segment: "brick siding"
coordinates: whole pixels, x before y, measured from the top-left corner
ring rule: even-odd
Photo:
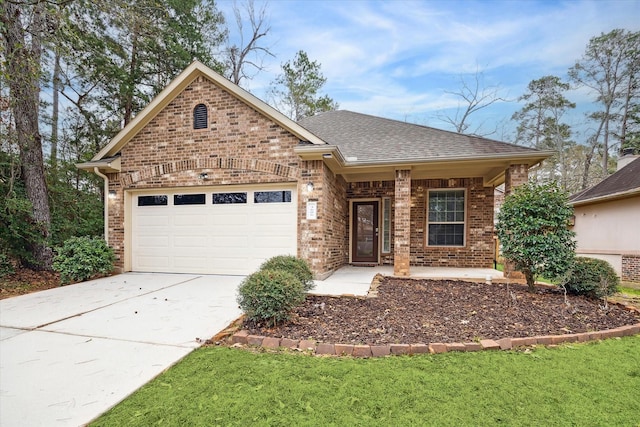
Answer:
[[[339,176],[335,176],[321,160],[303,162],[300,185],[302,189],[299,194],[299,219],[298,233],[299,255],[303,258],[308,260],[314,272],[319,276],[335,270],[348,262],[348,236],[347,232],[348,212],[348,204],[346,198],[346,184],[343,178]],[[309,201],[317,203],[317,219],[306,219],[307,205]],[[315,187],[309,193],[306,186],[310,181]]]
[[[134,189],[210,186],[231,184],[298,183],[298,236],[308,239],[298,245],[299,255],[309,260],[318,274],[344,263],[346,216],[343,180],[325,176],[330,171],[320,162],[304,162],[293,151],[300,141],[297,137],[204,77],[198,77],[148,123],[121,151],[121,173],[109,174],[110,190],[116,191],[117,197],[109,202],[109,241],[117,256],[116,266],[122,269],[124,265],[124,191]],[[319,220],[307,221],[305,215],[306,203],[305,190],[308,179],[317,185],[319,209]],[[207,105],[209,122],[206,129],[193,130],[193,108],[200,103]],[[198,179],[201,172],[209,174],[207,180]],[[341,203],[342,207],[334,212],[333,208]],[[330,225],[325,227],[325,217]],[[326,186],[327,181],[336,181]]]
[[[395,182],[394,219],[393,233],[394,251],[394,274],[400,276],[407,276],[410,274],[411,252],[412,241],[411,237],[413,230],[411,218],[412,216],[412,203],[411,170],[397,170]]]
[[[625,281],[638,282],[640,283],[640,255],[622,255],[622,272],[621,279]]]

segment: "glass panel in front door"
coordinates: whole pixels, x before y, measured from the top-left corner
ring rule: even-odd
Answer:
[[[377,202],[372,202],[368,203],[361,203],[355,204],[355,211],[354,232],[355,242],[353,261],[357,261],[377,262],[377,237],[378,233]]]

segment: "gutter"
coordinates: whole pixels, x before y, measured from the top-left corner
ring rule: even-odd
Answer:
[[[611,201],[625,198],[632,197],[636,195],[640,195],[640,188],[637,188],[625,191],[586,199],[574,201],[569,200],[569,204],[575,207],[586,205],[595,204],[602,202]]]
[[[100,177],[104,180],[104,189],[103,193],[104,203],[104,239],[107,244],[107,246],[109,242],[108,237],[108,211],[109,197],[108,199],[109,193],[109,179],[105,174],[101,173],[98,167],[93,168],[94,173]]]
[[[503,154],[491,154],[471,156],[454,156],[430,158],[425,158],[424,160],[412,159],[380,160],[352,161],[347,160],[344,166],[366,166],[379,165],[383,166],[427,164],[468,161],[499,160],[532,160],[536,162],[530,166],[532,166],[551,156],[555,152],[549,152],[543,151],[538,153],[524,154],[505,153]]]
[[[522,160],[535,161],[530,167],[553,155],[555,151],[539,151],[531,153],[510,153],[486,154],[471,156],[466,155],[460,156],[435,157],[420,159],[412,158],[359,160],[344,156],[338,146],[332,145],[325,145],[323,146],[298,146],[294,150],[298,155],[330,153],[336,156],[342,167],[394,166],[406,166],[424,164],[431,164],[466,161],[473,161],[496,160],[502,161],[507,160],[517,161]]]

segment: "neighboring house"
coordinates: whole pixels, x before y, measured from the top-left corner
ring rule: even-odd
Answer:
[[[594,186],[571,197],[569,202],[574,206],[575,224],[572,230],[576,233],[577,247],[577,255],[603,259],[610,262],[620,277],[624,280],[640,282],[640,156],[627,156],[620,159],[618,171]]]
[[[410,275],[410,266],[492,267],[494,256],[493,233],[493,188],[505,181],[507,190],[526,181],[528,168],[552,154],[509,144],[346,111],[329,112],[295,122],[196,61],[173,81],[89,162],[77,166],[101,175],[105,181],[105,237],[117,254],[117,267],[123,271],[247,274],[257,269],[263,260],[276,254],[293,254],[308,260],[316,276],[322,278],[345,264],[392,264],[397,275]]]

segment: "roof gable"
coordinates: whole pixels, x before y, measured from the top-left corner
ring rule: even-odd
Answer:
[[[640,157],[633,161],[592,187],[581,192],[574,194],[570,199],[570,203],[574,205],[586,204],[607,199],[620,198],[635,194],[640,194]]]
[[[163,109],[197,78],[203,76],[238,99],[269,118],[298,137],[301,141],[305,141],[315,144],[322,145],[327,144],[312,133],[256,97],[218,74],[205,65],[198,61],[194,61],[162,91],[128,124],[101,150],[91,160],[95,162],[115,155]]]

